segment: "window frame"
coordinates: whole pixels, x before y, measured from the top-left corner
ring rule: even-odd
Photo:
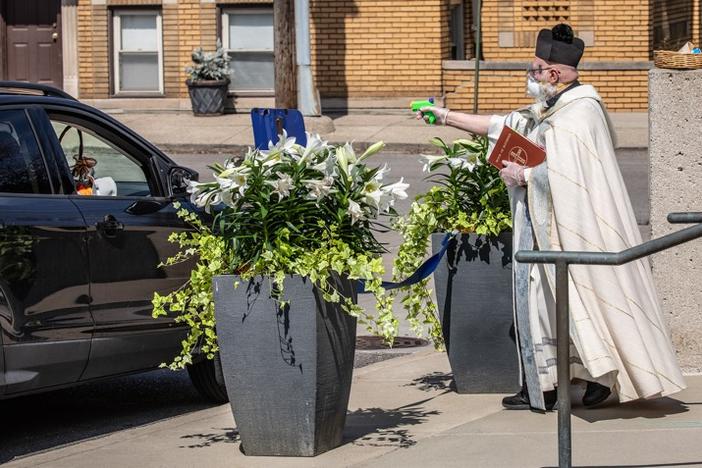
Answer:
[[[250,14],[273,13],[272,5],[268,8],[258,6],[254,8],[248,7],[227,7],[221,9],[220,22],[220,33],[223,48],[227,54],[234,53],[271,53],[275,62],[275,44],[273,49],[258,49],[236,50],[229,49],[229,14]],[[275,90],[273,86],[272,88],[243,89],[229,88],[228,93],[235,96],[252,96],[269,97],[275,95]],[[230,62],[230,65],[235,62]]]
[[[462,0],[460,3],[449,3],[449,44],[450,48],[449,52],[450,60],[466,60],[465,43],[465,4]],[[454,53],[453,48],[455,48],[455,55]]]
[[[55,121],[82,126],[123,153],[127,154],[129,158],[138,162],[144,172],[151,194],[145,196],[119,195],[115,196],[103,195],[94,195],[86,196],[75,193],[75,186],[72,187],[74,193],[65,193],[64,196],[107,200],[123,199],[134,200],[155,200],[160,201],[169,199],[160,176],[156,168],[156,155],[146,147],[139,144],[117,130],[106,125],[98,118],[90,114],[62,107],[48,105],[44,107],[49,123]],[[49,138],[55,141],[55,151],[61,151],[54,156],[65,159],[68,166],[68,161],[63,150],[58,141],[58,136],[53,134]]]
[[[49,193],[35,192],[4,192],[0,191],[0,196],[5,197],[43,197],[52,196],[56,193],[57,187],[57,182],[50,168],[43,140],[38,131],[35,110],[37,109],[33,106],[17,106],[12,105],[8,106],[3,106],[0,111],[16,111],[22,113],[25,117],[38,151],[38,156],[46,175]]]
[[[112,81],[113,85],[112,94],[115,97],[160,97],[164,96],[164,62],[163,41],[163,25],[162,10],[150,8],[146,9],[122,8],[116,8],[111,11],[111,38],[110,43],[112,50]],[[157,46],[156,50],[142,51],[126,51],[127,53],[136,55],[146,53],[152,54],[156,51],[158,59],[158,83],[159,87],[157,91],[132,91],[120,89],[120,53],[125,53],[121,49],[121,17],[130,15],[156,16],[156,24]]]

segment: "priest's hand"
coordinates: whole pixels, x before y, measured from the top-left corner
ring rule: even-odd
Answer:
[[[429,115],[424,113],[432,112],[436,119],[436,125],[446,125],[446,119],[450,111],[448,108],[444,108],[435,106],[428,106],[420,109],[416,114],[416,118],[419,120],[423,119],[427,123],[429,123]]]
[[[507,161],[503,163],[505,167],[499,172],[500,176],[504,182],[508,187],[523,186],[527,185],[525,177],[525,167],[511,161]]]

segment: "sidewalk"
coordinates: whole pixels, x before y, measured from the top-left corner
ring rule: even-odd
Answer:
[[[254,144],[249,114],[229,114],[213,117],[197,117],[185,112],[139,113],[122,113],[112,110],[113,116],[167,152],[178,153],[198,153],[239,152]],[[437,152],[436,148],[427,142],[435,135],[447,141],[466,137],[466,132],[451,127],[429,126],[415,119],[410,111],[405,114],[369,115],[354,114],[305,118],[306,128],[309,132],[317,133],[332,143],[354,142],[355,146],[363,148],[377,141],[385,141],[387,152],[408,153]],[[646,113],[611,114],[619,142],[618,146],[624,148],[643,148],[648,146],[648,117]]]
[[[115,433],[10,462],[6,466],[15,468],[44,466],[60,468],[103,467],[225,467],[229,468],[284,467],[530,467],[553,466],[557,464],[557,413],[538,414],[527,411],[503,411],[500,406],[501,395],[457,395],[449,389],[448,363],[445,354],[424,350],[416,353],[365,367],[355,372],[343,446],[314,458],[246,457],[240,452],[235,423],[228,406],[224,405]],[[689,376],[687,390],[671,398],[586,410],[578,405],[582,390],[574,389],[573,441],[574,466],[702,466],[702,376]]]

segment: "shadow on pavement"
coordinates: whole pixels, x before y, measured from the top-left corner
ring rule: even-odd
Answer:
[[[151,372],[90,383],[72,388],[0,401],[0,413],[2,417],[0,428],[0,464],[16,458],[105,435],[118,431],[155,422],[213,406],[202,399],[192,385],[186,371],[176,372],[166,370],[159,370]]]
[[[599,421],[608,420],[623,419],[621,420],[640,418],[653,419],[663,418],[670,415],[684,413],[689,411],[688,404],[675,399],[666,397],[652,400],[635,401],[628,403],[620,404],[613,399],[611,399],[602,406],[594,408],[574,407],[572,413],[579,418],[591,423]]]
[[[413,379],[411,383],[405,384],[405,386],[417,387],[419,390],[427,392],[436,391],[443,391],[445,390],[456,391],[455,383],[453,380],[453,373],[433,372],[417,378]]]
[[[213,430],[221,432],[202,434],[191,434],[183,436],[180,438],[194,441],[190,444],[182,445],[178,448],[205,448],[220,443],[234,443],[239,442],[240,439],[238,430],[235,428],[220,428]]]
[[[343,443],[351,443],[358,446],[390,447],[407,448],[417,444],[407,427],[415,426],[424,422],[429,416],[438,415],[439,411],[425,411],[420,405],[427,400],[395,409],[388,410],[379,408],[361,409],[348,413],[344,433]],[[180,448],[205,448],[215,444],[224,443],[240,443],[239,431],[235,428],[213,428],[213,433],[190,434],[180,437],[186,441]]]
[[[409,448],[417,443],[408,428],[426,422],[428,417],[440,414],[439,410],[425,410],[422,405],[434,398],[430,398],[394,409],[364,408],[348,413],[344,435],[344,442],[360,446]]]

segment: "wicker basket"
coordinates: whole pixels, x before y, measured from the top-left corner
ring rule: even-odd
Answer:
[[[654,65],[659,68],[676,69],[702,69],[702,54],[683,53],[662,50],[654,51]]]

